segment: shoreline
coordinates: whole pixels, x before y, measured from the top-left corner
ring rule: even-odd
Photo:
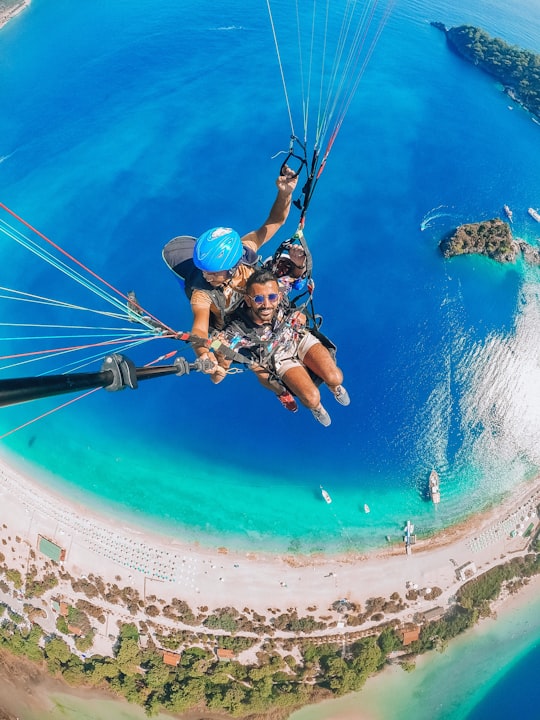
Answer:
[[[45,709],[50,720],[74,720],[83,712],[93,712],[102,720],[114,720],[120,711],[125,720],[143,720],[146,716],[141,708],[129,704],[120,698],[98,689],[76,688],[68,686],[65,682],[52,678],[42,670],[40,674],[32,663],[23,658],[6,655],[0,652],[0,680],[7,675],[8,681],[5,686],[0,683],[0,710],[12,714],[7,716],[11,720],[16,717],[20,720],[38,720]],[[394,720],[403,715],[394,713],[395,701],[388,710],[389,695],[411,690],[410,684],[421,684],[421,677],[434,662],[438,664],[444,662],[446,653],[442,654],[433,651],[416,657],[416,668],[411,676],[397,666],[387,666],[378,674],[369,678],[364,688],[359,692],[307,706],[293,712],[289,720],[380,720]],[[540,587],[540,576],[535,576],[515,594],[503,597],[492,602],[493,617],[481,618],[478,624],[452,641],[451,648],[457,649],[457,644],[466,646],[472,643],[476,646],[497,627],[512,624],[512,642],[515,642],[516,618],[530,611],[531,606],[538,606],[538,591]],[[174,717],[184,720],[200,720],[200,714],[196,711],[177,714],[157,714],[156,720]],[[223,715],[209,711],[204,716],[209,720],[223,720]],[[530,631],[529,623],[520,619],[519,624],[522,634]],[[528,652],[529,648],[519,654],[513,659],[516,663],[522,654]]]
[[[15,4],[10,8],[2,9],[0,7],[0,29],[2,29],[7,23],[18,15],[28,7],[30,6],[32,0],[19,0],[21,1]]]
[[[66,551],[56,568],[80,580],[101,577],[106,584],[135,589],[146,603],[172,603],[176,597],[187,603],[195,612],[230,607],[263,615],[295,611],[299,616],[326,617],[325,629],[309,633],[314,642],[341,642],[378,625],[379,620],[348,626],[332,605],[342,598],[363,608],[371,597],[389,598],[394,592],[405,598],[411,589],[421,588],[400,611],[386,616],[402,625],[416,622],[416,616],[436,607],[447,609],[466,577],[458,577],[458,568],[472,562],[478,574],[525,552],[530,540],[519,535],[510,538],[511,527],[524,531],[532,520],[537,528],[538,516],[532,513],[540,502],[540,476],[517,487],[509,497],[482,513],[415,544],[408,556],[403,546],[360,554],[338,555],[279,555],[232,551],[225,547],[206,548],[175,537],[160,536],[125,524],[124,519],[106,515],[45,486],[46,476],[31,476],[12,466],[5,453],[0,456],[0,500],[3,510],[0,537],[6,567],[18,569],[23,577],[31,563],[50,570],[50,561],[37,549],[40,535]],[[12,700],[0,694],[0,710],[14,707],[20,720],[36,720],[43,708],[62,707],[66,696],[74,707],[84,697],[117,709],[120,700],[96,690],[72,689],[42,675],[40,690],[15,692]],[[106,656],[112,653],[111,635],[118,622],[137,622],[140,614],[130,615],[125,605],[108,608],[106,624],[97,628],[90,654]],[[49,617],[41,624],[48,633],[55,632],[56,613],[50,611],[54,596],[70,604],[85,593],[75,592],[68,580],[62,579],[58,585],[33,602],[35,606],[46,608]],[[25,597],[15,591],[0,591],[0,600],[17,613],[24,613]],[[505,613],[507,603],[518,602],[527,589],[521,590],[516,597],[503,597],[492,608]],[[365,711],[350,716],[358,720],[379,720],[378,714]],[[256,662],[256,648],[245,651],[242,662]],[[276,632],[275,638],[282,641],[299,633]],[[433,598],[426,588],[439,588],[441,593]],[[422,655],[418,663],[420,668],[429,661]],[[197,632],[205,629],[199,625],[188,629]],[[176,717],[192,720],[190,713]],[[114,710],[102,717],[115,718]],[[139,715],[133,713],[129,720],[138,720]],[[538,578],[529,585],[538,588]],[[24,702],[29,712],[22,713]]]
[[[362,553],[295,555],[232,550],[224,546],[212,547],[134,527],[121,518],[112,517],[63,496],[14,466],[5,454],[0,456],[0,492],[9,522],[5,531],[20,537],[29,548],[36,548],[39,534],[66,549],[65,569],[74,574],[94,573],[97,566],[106,581],[120,577],[122,582],[138,589],[142,595],[155,594],[169,599],[176,595],[195,607],[199,604],[242,607],[248,604],[258,611],[266,610],[271,596],[279,594],[273,603],[284,607],[295,606],[299,612],[315,605],[322,609],[341,597],[362,604],[369,598],[380,595],[389,597],[394,591],[404,595],[409,583],[427,587],[441,587],[444,603],[457,587],[456,567],[472,561],[478,570],[487,568],[520,551],[528,542],[518,535],[509,537],[510,528],[520,526],[522,518],[540,503],[540,477],[521,484],[500,503],[479,514],[417,542],[408,556],[403,544]],[[381,564],[387,570],[382,577]]]
[[[430,700],[435,701],[435,697],[426,698],[426,693],[437,694],[437,687],[432,688],[433,683],[445,685],[451,667],[463,663],[465,667],[458,678],[451,679],[478,686],[482,677],[475,674],[486,670],[466,666],[472,647],[477,654],[479,646],[490,653],[495,643],[504,653],[504,659],[493,659],[498,670],[502,663],[508,662],[508,648],[523,638],[519,652],[512,657],[512,663],[507,669],[508,673],[512,670],[513,664],[530,651],[539,637],[540,621],[536,620],[536,626],[531,629],[531,622],[538,618],[540,578],[537,574],[514,595],[503,595],[491,603],[493,616],[481,618],[477,624],[452,640],[448,648],[442,653],[431,651],[416,657],[414,670],[411,674],[394,665],[388,665],[379,673],[369,678],[361,691],[339,698],[304,707],[292,714],[289,720],[364,720],[398,720],[408,713],[423,720],[441,719],[441,715],[430,710]],[[460,696],[455,699],[462,711],[471,712],[476,703],[466,709],[463,705],[463,695],[476,694],[471,688],[459,687]],[[452,713],[452,708],[444,711]],[[406,704],[412,701],[412,707]]]

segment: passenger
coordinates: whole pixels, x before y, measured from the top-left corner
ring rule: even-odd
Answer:
[[[270,270],[276,276],[281,291],[288,296],[302,294],[309,289],[311,293],[314,288],[314,284],[307,274],[307,260],[306,253],[301,244],[295,243],[294,238],[280,245],[275,255],[265,261],[263,267]]]
[[[278,395],[283,392],[283,385],[292,393],[298,397],[301,403],[311,411],[316,420],[326,427],[331,424],[331,418],[322,405],[318,387],[309,371],[328,386],[338,403],[348,405],[350,401],[347,391],[342,386],[343,375],[326,347],[306,327],[306,315],[291,307],[284,298],[274,274],[262,267],[247,279],[243,303],[230,318],[224,330],[218,335],[223,342],[255,362],[256,366],[252,368],[263,384]],[[211,378],[216,383],[223,379],[231,363],[227,358],[219,356],[219,369]]]
[[[235,231],[229,228],[214,228],[203,233],[196,241],[193,254],[193,260],[196,267],[200,272],[192,284],[190,301],[193,314],[192,334],[204,338],[208,337],[210,327],[219,329],[223,327],[227,317],[242,301],[247,278],[253,273],[258,257],[257,253],[261,246],[270,240],[286,221],[290,210],[292,195],[297,183],[297,177],[293,170],[284,165],[276,182],[278,190],[276,199],[265,222],[258,230],[252,231],[242,237]],[[215,360],[214,356],[203,348],[196,348],[195,352],[200,357],[205,357]]]

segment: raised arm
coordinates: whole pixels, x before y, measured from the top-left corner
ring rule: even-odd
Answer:
[[[286,221],[291,207],[292,197],[298,179],[294,172],[288,166],[284,166],[280,175],[276,181],[276,185],[278,189],[277,195],[268,217],[262,226],[257,230],[249,233],[242,237],[242,243],[246,244],[256,250],[273,237]]]

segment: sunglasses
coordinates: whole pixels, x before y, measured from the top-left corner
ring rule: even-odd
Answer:
[[[262,305],[265,301],[265,299],[272,303],[277,301],[279,297],[279,293],[271,293],[267,295],[261,295],[249,296],[253,302],[257,305]]]

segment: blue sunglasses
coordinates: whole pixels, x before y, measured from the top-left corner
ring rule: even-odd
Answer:
[[[257,305],[262,305],[266,299],[272,303],[277,301],[279,297],[279,293],[271,293],[267,295],[261,295],[249,296],[253,301]]]

